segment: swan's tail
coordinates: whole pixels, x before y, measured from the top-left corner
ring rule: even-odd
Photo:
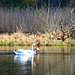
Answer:
[[[15,54],[19,54],[15,51],[14,52]]]

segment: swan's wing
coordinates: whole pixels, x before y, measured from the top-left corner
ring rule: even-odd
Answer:
[[[33,51],[33,54],[36,54],[36,51],[28,50],[26,51],[30,54],[32,54]]]
[[[20,49],[16,51],[19,53],[21,53],[27,55],[31,55],[32,54],[32,50],[26,50]],[[33,54],[36,54],[36,51],[33,51]]]
[[[31,54],[32,51],[30,50],[26,50],[20,49],[16,51],[19,53]]]
[[[26,50],[20,49],[16,51],[19,53],[23,53],[27,51]]]

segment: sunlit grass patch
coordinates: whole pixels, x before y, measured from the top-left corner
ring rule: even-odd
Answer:
[[[34,43],[35,43],[41,46],[75,46],[75,40],[68,40],[68,39],[64,41],[60,40],[52,39],[50,39],[50,35],[49,34],[45,34],[38,36],[33,35],[35,34],[29,35],[24,34],[26,33],[14,33],[10,35],[6,34],[4,34],[2,35],[1,33],[0,38],[0,46],[30,46]]]
[[[14,41],[10,41],[9,46],[15,46],[15,42]]]
[[[71,46],[75,46],[75,40],[71,40],[69,44]]]
[[[2,42],[2,46],[8,46],[8,44],[6,40]]]

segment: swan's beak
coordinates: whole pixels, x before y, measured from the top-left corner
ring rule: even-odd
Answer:
[[[40,50],[41,49],[37,48],[37,51],[40,52]]]

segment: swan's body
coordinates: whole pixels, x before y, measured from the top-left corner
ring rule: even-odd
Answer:
[[[19,50],[13,52],[17,55],[20,54],[27,56],[29,56],[37,53],[35,52],[37,51],[33,50],[33,46],[36,46],[36,44],[33,44],[32,47],[32,49],[30,50],[19,49]],[[37,49],[38,52],[39,50],[39,48],[35,48]]]
[[[36,51],[28,50],[20,49],[16,51],[13,52],[18,55],[19,54],[30,55],[31,55],[33,54],[31,53],[36,54]]]

